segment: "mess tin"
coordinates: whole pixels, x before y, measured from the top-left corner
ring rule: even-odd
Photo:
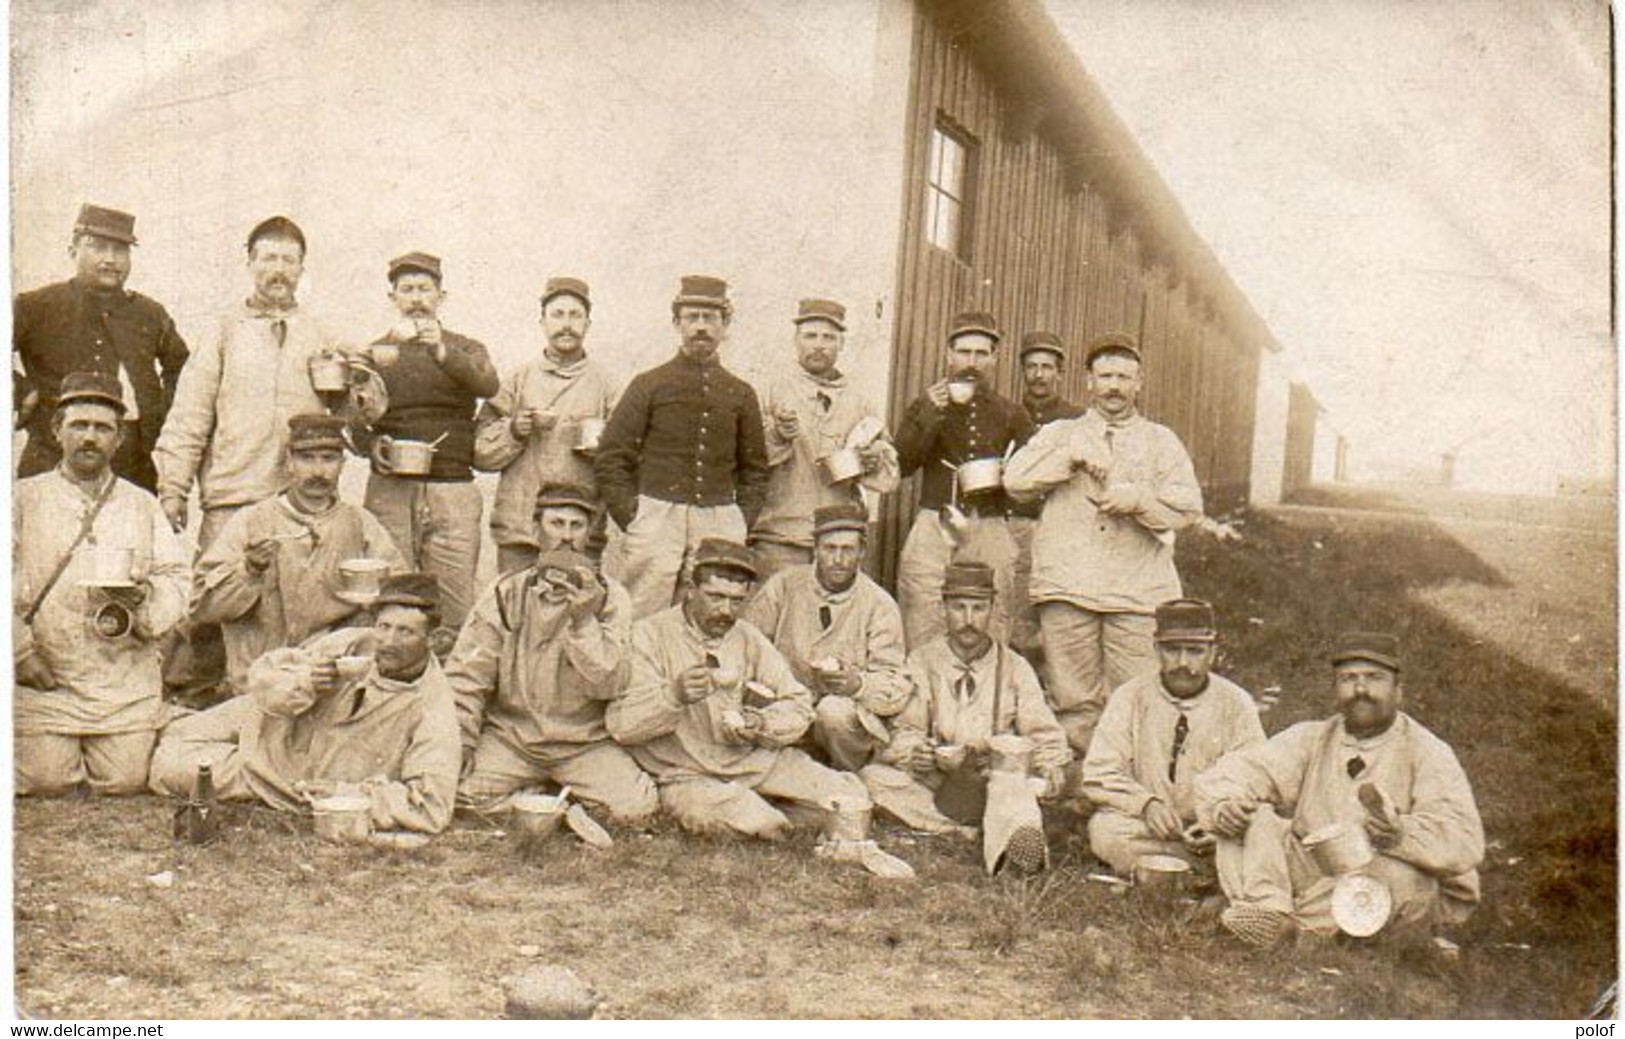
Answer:
[[[860,477],[863,472],[863,464],[861,456],[855,448],[843,447],[819,459],[818,466],[826,482],[832,485],[840,484]]]
[[[778,697],[776,692],[762,683],[754,680],[746,680],[743,686],[742,702],[744,706],[756,708],[766,707],[777,701]]]
[[[1334,921],[1342,931],[1354,937],[1370,937],[1382,929],[1390,918],[1393,907],[1392,895],[1387,886],[1377,879],[1366,874],[1354,873],[1340,878],[1333,889],[1331,910]]]
[[[1375,853],[1363,828],[1335,823],[1319,828],[1302,838],[1302,845],[1321,869],[1330,876],[1339,876],[1359,870],[1373,861]]]
[[[574,451],[585,454],[593,453],[599,448],[601,439],[607,424],[604,419],[595,417],[582,418],[577,424],[576,438],[573,447]]]
[[[1133,878],[1137,889],[1153,894],[1169,896],[1185,895],[1190,890],[1193,876],[1189,863],[1175,856],[1165,855],[1146,855],[1136,859],[1133,870]]]
[[[315,833],[319,838],[334,843],[348,844],[367,843],[371,833],[371,807],[368,797],[352,794],[340,794],[317,799],[312,803]]]
[[[962,744],[939,744],[933,749],[933,753],[937,767],[940,771],[949,772],[956,771],[964,765],[968,755],[968,749]]]
[[[541,572],[540,577],[542,581],[562,591],[575,591],[580,589],[582,585],[581,577],[575,572],[556,566],[546,566]]]
[[[349,654],[335,658],[334,665],[340,677],[343,681],[349,682],[358,680],[365,676],[371,668],[373,660],[370,656],[355,654]]]
[[[1003,458],[990,456],[967,461],[957,467],[957,476],[960,492],[967,495],[984,491],[996,490],[1002,487]]]
[[[871,822],[872,810],[870,806],[851,799],[836,797],[829,802],[830,819],[826,836],[833,841],[861,841],[868,838]]]
[[[431,472],[433,456],[436,450],[436,444],[422,441],[398,440],[386,435],[378,437],[372,444],[371,456],[380,468],[391,474],[408,476],[427,475]]]
[[[508,806],[511,826],[517,833],[527,837],[540,837],[556,831],[568,807],[565,798],[532,792],[516,794],[509,799]]]
[[[335,354],[320,354],[312,357],[309,363],[309,375],[313,389],[319,392],[341,392],[347,390],[350,384],[350,365],[343,357]]]
[[[381,584],[389,565],[381,560],[366,558],[355,558],[339,562],[340,587],[334,594],[342,601],[361,606],[370,606],[381,593]]]

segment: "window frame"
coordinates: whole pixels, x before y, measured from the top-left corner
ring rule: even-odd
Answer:
[[[931,127],[926,149],[924,207],[922,230],[925,242],[967,264],[970,259],[974,237],[980,144],[976,137],[944,112],[939,111]],[[958,184],[949,186],[952,178],[943,176],[942,161],[947,150],[939,142],[951,142],[959,152]],[[939,240],[945,204],[957,207],[953,217],[957,221],[951,228],[955,240],[951,246]]]

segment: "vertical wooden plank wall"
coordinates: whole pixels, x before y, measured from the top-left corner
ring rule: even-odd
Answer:
[[[1065,383],[1070,397],[1081,402],[1086,395],[1080,351],[1091,338],[1115,330],[1140,336],[1146,355],[1145,413],[1175,430],[1190,449],[1213,511],[1232,500],[1245,500],[1250,464],[1257,347],[1232,336],[1180,272],[1144,257],[1133,212],[1120,212],[1089,184],[1069,192],[1061,153],[1038,131],[1013,140],[1006,132],[1004,104],[994,84],[923,8],[916,17],[903,228],[898,263],[897,309],[889,415],[894,428],[911,401],[944,372],[943,340],[953,313],[970,308],[992,311],[1004,330],[997,389],[1012,397],[1018,393],[1016,346],[1022,333],[1041,328],[1060,333],[1075,355]],[[971,250],[963,260],[926,242],[925,203],[930,136],[940,113],[972,135],[978,144]],[[883,502],[875,571],[889,585],[894,584],[896,558],[917,509],[916,479]]]

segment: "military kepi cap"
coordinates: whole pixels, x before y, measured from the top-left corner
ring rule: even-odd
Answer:
[[[727,295],[728,287],[726,281],[717,277],[705,275],[686,275],[681,278],[679,291],[672,303],[673,312],[684,306],[699,306],[716,308],[728,313],[732,309]]]
[[[75,235],[87,234],[133,245],[137,243],[134,228],[135,217],[131,214],[87,203],[81,206],[74,228]]]
[[[709,566],[735,570],[743,573],[753,580],[760,576],[754,553],[745,544],[721,538],[704,538],[694,550],[691,561],[694,569],[704,566]]]
[[[797,326],[805,322],[817,320],[827,321],[843,332],[847,327],[845,322],[846,308],[841,304],[832,300],[816,298],[800,300],[797,316],[792,320]]]
[[[542,510],[551,507],[573,507],[592,515],[598,511],[598,504],[594,495],[583,485],[567,482],[546,482],[540,488],[534,506],[534,513],[539,515]]]
[[[976,333],[987,334],[997,343],[1002,337],[995,319],[990,313],[978,311],[967,311],[956,314],[952,320],[947,338],[950,343],[961,335]]]
[[[1330,661],[1334,667],[1347,662],[1359,660],[1376,663],[1396,673],[1400,671],[1398,638],[1392,634],[1375,632],[1349,632],[1339,636]]]
[[[1213,608],[1209,602],[1193,598],[1181,598],[1164,602],[1156,607],[1154,640],[1160,642],[1182,642],[1189,641],[1210,642],[1215,641],[1217,635]]]
[[[1022,336],[1019,352],[1019,356],[1023,361],[1031,354],[1039,352],[1047,352],[1055,355],[1059,364],[1065,362],[1065,350],[1061,340],[1055,333],[1044,331],[1031,331]]]
[[[320,449],[343,449],[347,446],[343,436],[345,420],[337,416],[321,413],[304,413],[291,416],[288,421],[289,434],[287,448],[289,452]]]
[[[1119,354],[1133,357],[1137,362],[1143,359],[1137,340],[1129,333],[1115,332],[1099,336],[1090,343],[1085,359],[1085,368],[1090,367],[1096,358],[1104,354]]]
[[[75,401],[92,401],[110,406],[122,415],[127,411],[120,382],[113,375],[97,372],[76,372],[66,375],[62,380],[56,402],[59,408]]]
[[[579,299],[590,313],[592,307],[588,285],[584,280],[567,276],[559,276],[547,279],[539,303],[544,309],[554,297],[561,295],[572,295]]]
[[[419,251],[414,251],[396,257],[389,261],[387,278],[392,284],[402,273],[413,272],[425,273],[433,277],[438,286],[442,281],[442,261],[438,257]]]
[[[866,507],[861,502],[841,502],[816,508],[813,515],[813,533],[815,538],[834,531],[847,530],[866,532],[868,528],[868,516]]]
[[[431,575],[419,572],[407,572],[387,576],[383,579],[379,596],[375,601],[375,605],[400,605],[431,609],[439,608],[440,591],[437,579]]]
[[[946,567],[942,589],[943,599],[960,598],[993,599],[996,593],[994,572],[988,565],[977,562],[955,562]]]

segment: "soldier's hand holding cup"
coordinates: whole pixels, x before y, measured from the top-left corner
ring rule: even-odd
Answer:
[[[783,440],[793,440],[799,433],[799,418],[793,408],[787,404],[779,404],[774,411],[774,428],[779,438]]]
[[[713,684],[710,670],[703,665],[696,665],[686,669],[676,677],[676,694],[680,702],[687,704],[700,702],[710,695],[713,690]]]
[[[327,658],[318,661],[310,666],[309,680],[312,690],[319,696],[332,695],[344,684],[335,658]]]
[[[262,573],[268,569],[275,558],[277,550],[277,541],[269,538],[262,538],[248,545],[245,551],[245,563],[248,569],[254,573]]]

